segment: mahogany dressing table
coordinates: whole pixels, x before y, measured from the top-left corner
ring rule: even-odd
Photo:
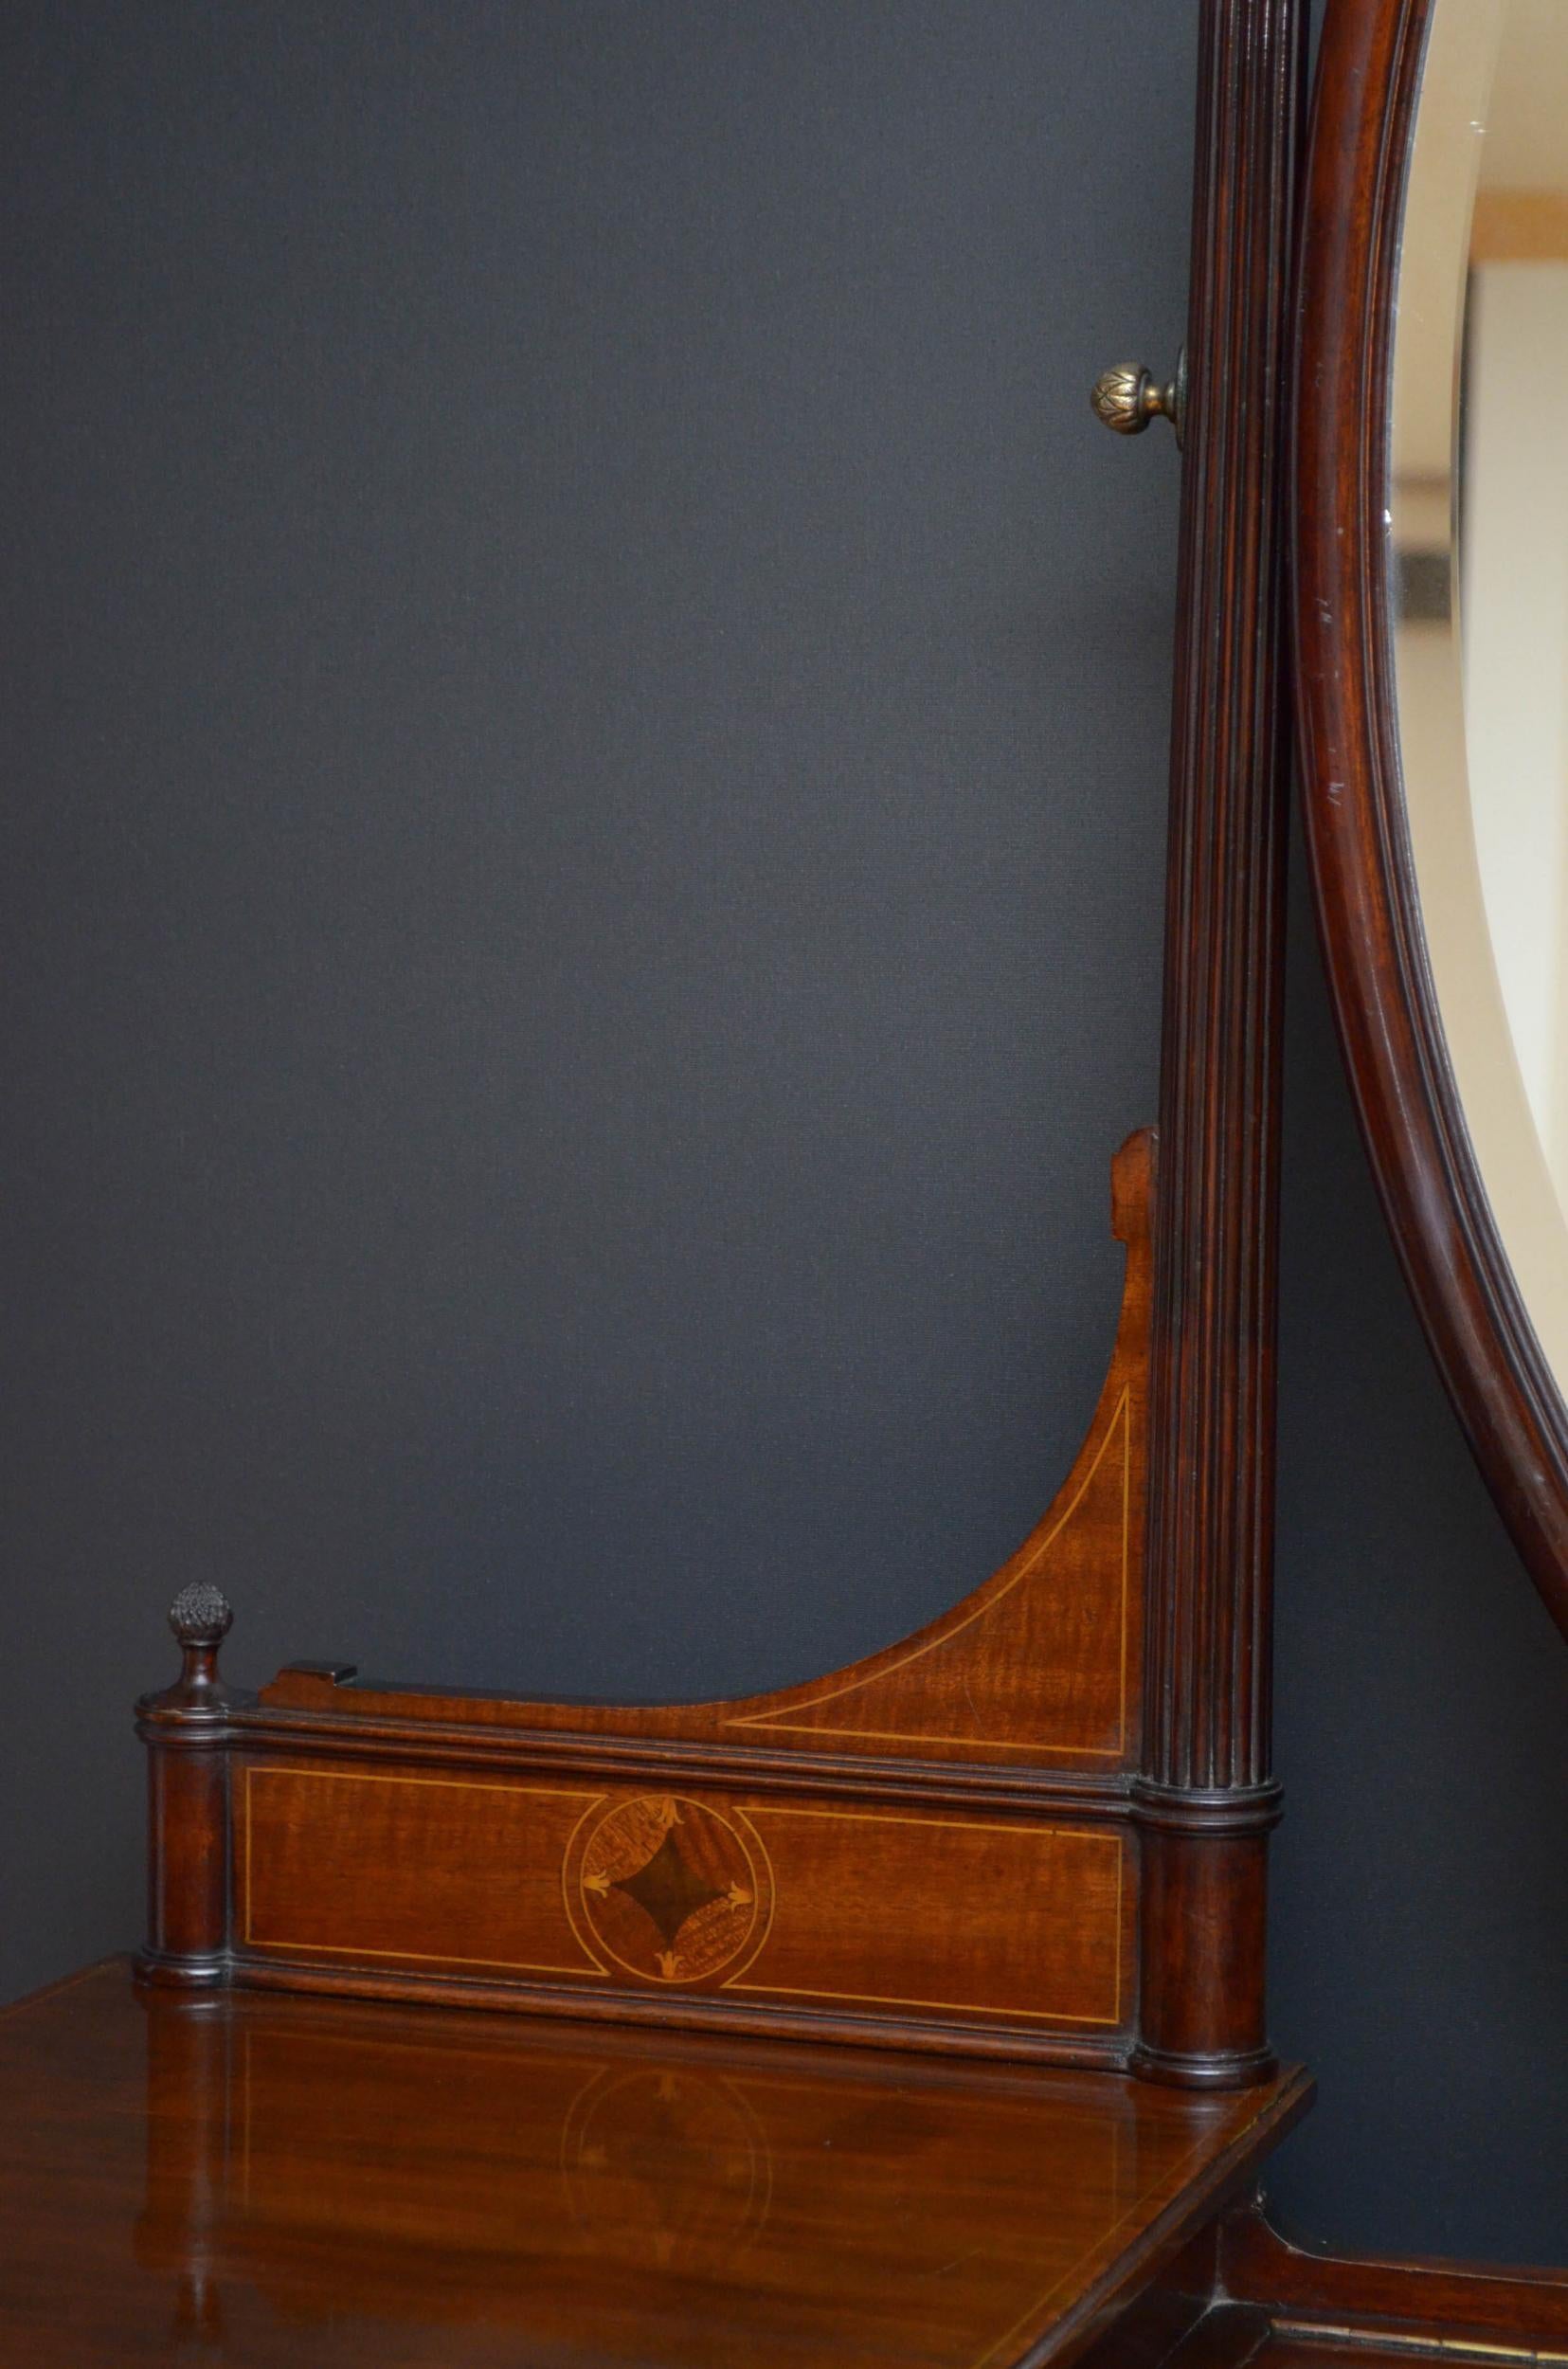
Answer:
[[[1161,1112],[1115,1158],[1110,1221],[1126,1253],[1126,1293],[1103,1391],[1072,1470],[1018,1554],[919,1634],[812,1683],[740,1702],[577,1705],[358,1682],[349,1667],[290,1666],[258,1695],[230,1687],[218,1664],[230,1611],[214,1587],[186,1588],[171,1611],[182,1672],[137,1708],[150,1767],[150,1933],[141,1959],[91,1968],[0,2016],[0,2361],[71,2369],[167,2362],[589,2369],[1009,2369],[1085,2358],[1103,2369],[1568,2359],[1568,2281],[1553,2273],[1343,2262],[1294,2251],[1268,2228],[1254,2198],[1266,2158],[1310,2102],[1310,2081],[1270,2051],[1263,1982],[1268,1837],[1280,1809],[1269,1754],[1274,1266],[1286,758],[1283,560],[1295,169],[1307,10],[1296,0],[1203,0],[1188,353],[1166,387],[1140,369],[1107,373],[1095,408],[1124,432],[1168,416],[1184,451]],[[1345,192],[1392,116],[1380,74],[1407,56],[1426,0],[1331,9],[1313,172],[1308,276],[1361,225]]]

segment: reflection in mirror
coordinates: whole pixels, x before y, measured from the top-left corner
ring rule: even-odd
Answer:
[[[1559,1381],[1568,1389],[1568,11],[1559,0],[1435,0],[1422,77],[1401,240],[1394,365],[1391,507],[1400,746],[1414,860],[1439,1008],[1476,1160],[1528,1312]]]

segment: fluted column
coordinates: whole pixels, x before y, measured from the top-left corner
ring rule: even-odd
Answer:
[[[1292,217],[1307,11],[1301,0],[1202,0],[1168,877],[1153,1344],[1144,1774],[1139,1791],[1144,1859],[1144,2069],[1172,2079],[1227,2084],[1256,2077],[1268,2065],[1261,1966],[1267,1833],[1278,1810],[1271,1771],[1270,1612],[1273,1492],[1279,1063],[1289,768],[1283,602],[1283,518]]]

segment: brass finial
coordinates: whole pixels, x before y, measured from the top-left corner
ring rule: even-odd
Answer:
[[[1101,422],[1114,432],[1129,436],[1143,433],[1157,416],[1170,420],[1180,449],[1183,438],[1186,400],[1186,361],[1184,348],[1179,355],[1176,371],[1168,383],[1162,387],[1144,366],[1118,365],[1102,372],[1090,391],[1091,406]]]

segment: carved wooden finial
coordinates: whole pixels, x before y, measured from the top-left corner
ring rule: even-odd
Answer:
[[[217,1673],[218,1648],[232,1624],[232,1610],[220,1589],[209,1582],[195,1582],[181,1589],[168,1611],[169,1624],[184,1653],[181,1678],[163,1700],[188,1708],[210,1710],[222,1708],[228,1699]]]
[[[175,1598],[168,1612],[169,1625],[182,1647],[207,1646],[215,1649],[232,1625],[233,1613],[222,1591],[209,1582],[195,1582],[185,1586]]]

